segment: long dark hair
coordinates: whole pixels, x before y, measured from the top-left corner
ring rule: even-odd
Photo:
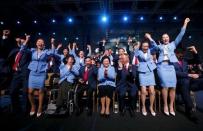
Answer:
[[[69,58],[72,58],[73,60],[73,66],[75,63],[75,59],[73,55],[69,55],[67,56],[63,59],[63,63],[66,64],[67,64]]]

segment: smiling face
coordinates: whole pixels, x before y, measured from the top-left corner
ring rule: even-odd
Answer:
[[[107,58],[103,60],[103,66],[106,68],[109,66],[110,62],[108,58]]]
[[[69,53],[67,49],[64,49],[63,51],[63,55],[65,56],[69,55],[67,54]]]
[[[91,66],[92,62],[91,58],[86,58],[85,61],[85,65],[87,66]]]
[[[79,51],[79,56],[80,58],[84,58],[84,52],[83,51]]]
[[[162,37],[163,44],[168,44],[170,40],[169,35],[167,34],[163,34]]]
[[[149,49],[149,44],[147,42],[143,42],[142,45],[142,47],[141,47],[144,53],[145,52]]]
[[[36,43],[37,48],[41,50],[43,50],[45,46],[44,45],[44,40],[42,39],[38,39]]]
[[[67,62],[68,65],[73,65],[74,63],[74,58],[72,57],[68,57]]]
[[[118,52],[119,55],[121,55],[125,53],[125,50],[122,48],[120,48]]]

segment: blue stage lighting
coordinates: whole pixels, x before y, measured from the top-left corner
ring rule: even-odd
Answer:
[[[102,20],[101,18],[102,22],[106,23],[104,22],[107,22],[107,17],[106,16],[102,16]]]
[[[142,21],[144,20],[144,17],[142,16],[141,15],[139,19],[141,20],[139,21]]]
[[[161,16],[160,15],[159,20],[163,20],[163,17]]]
[[[124,16],[123,19],[123,21],[128,21],[128,17],[126,16]]]

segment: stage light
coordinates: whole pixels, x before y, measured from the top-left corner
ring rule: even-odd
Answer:
[[[20,24],[21,24],[21,22],[19,20],[15,23]]]
[[[160,15],[159,20],[163,20],[163,17],[161,16]]]
[[[56,35],[56,33],[54,32],[51,34]]]
[[[173,20],[177,20],[177,16],[175,16],[174,15]]]
[[[106,23],[107,21],[107,16],[102,16],[101,21],[102,19],[102,22]]]
[[[40,32],[38,32],[38,35],[41,36],[43,34]]]
[[[141,15],[139,19],[141,20],[139,21],[142,21],[144,20],[144,17],[142,16]]]
[[[79,38],[77,37],[74,39],[79,40]]]
[[[54,19],[52,19],[52,23],[56,23],[56,20]]]
[[[190,39],[192,39],[192,36],[190,35],[187,37]]]
[[[73,22],[73,19],[72,18],[68,18],[68,22],[71,23]]]
[[[123,21],[128,21],[128,17],[126,16],[124,16],[123,19]]]
[[[64,40],[67,41],[67,37],[64,37]]]
[[[2,25],[4,25],[4,22],[2,20],[0,23]]]
[[[37,20],[34,20],[33,23],[36,24],[37,24]]]

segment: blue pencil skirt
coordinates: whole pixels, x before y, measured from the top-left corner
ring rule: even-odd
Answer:
[[[170,87],[171,88],[176,88],[177,81],[175,69],[173,65],[174,64],[167,63],[163,63],[163,62],[159,64],[158,64],[157,68],[157,72],[159,77],[161,87],[166,88]]]
[[[152,86],[157,85],[155,83],[155,79],[154,72],[139,72],[139,78],[140,86]]]
[[[37,89],[43,89],[44,87],[45,82],[46,78],[46,72],[42,72],[42,73],[31,71],[29,75],[29,82],[28,80],[29,84],[28,88]]]

